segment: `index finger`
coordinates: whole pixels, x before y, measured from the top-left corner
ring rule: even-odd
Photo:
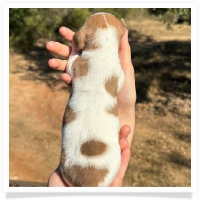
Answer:
[[[68,58],[71,52],[71,47],[60,43],[58,42],[51,41],[47,42],[46,46],[47,50],[51,52],[60,56],[62,56]],[[74,32],[69,29],[65,27],[61,27],[59,30],[60,34],[68,41],[71,42],[73,38]]]
[[[60,33],[67,41],[72,42],[73,37],[75,33],[71,30],[68,28],[63,26],[63,28],[62,26],[59,30]]]
[[[71,47],[69,47],[58,42],[50,41],[48,43],[47,41],[46,48],[47,50],[59,56],[65,57],[68,58],[71,52]]]

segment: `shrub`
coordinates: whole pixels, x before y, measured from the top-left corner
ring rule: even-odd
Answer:
[[[189,8],[156,8],[152,8],[147,10],[150,12],[148,13],[155,16],[159,19],[161,20],[166,24],[167,28],[170,28],[172,24],[182,23],[185,24],[191,24],[191,9]]]

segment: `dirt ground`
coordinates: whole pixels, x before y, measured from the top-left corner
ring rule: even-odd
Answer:
[[[137,97],[136,108],[136,120],[135,133],[131,149],[131,159],[124,180],[123,186],[143,187],[170,186],[191,186],[191,180],[191,72],[191,36],[191,27],[187,25],[175,25],[171,30],[167,30],[161,21],[147,20],[136,20],[127,23],[129,31],[129,40],[131,45],[132,55],[132,60],[135,70]],[[10,179],[15,180],[21,180],[37,182],[47,182],[49,176],[55,169],[59,163],[61,143],[61,129],[63,113],[69,96],[69,88],[62,82],[60,77],[61,73],[50,69],[47,65],[48,59],[52,57],[43,47],[38,47],[38,49],[24,54],[17,53],[12,49],[10,49],[10,76],[9,80],[10,94],[10,107],[9,114],[10,126],[9,139],[10,143],[9,156],[9,163]]]

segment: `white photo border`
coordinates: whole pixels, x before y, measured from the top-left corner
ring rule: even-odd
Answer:
[[[2,72],[1,76],[2,108],[1,114],[2,124],[1,128],[2,130],[2,144],[1,146],[2,150],[1,155],[3,166],[3,177],[2,181],[3,191],[7,193],[79,193],[190,193],[198,191],[198,185],[197,181],[198,177],[198,156],[197,150],[199,150],[198,143],[197,144],[199,138],[197,129],[198,123],[198,116],[197,111],[198,100],[195,95],[199,93],[197,88],[198,82],[197,64],[198,62],[198,49],[197,45],[198,25],[197,21],[198,11],[198,1],[173,1],[169,0],[164,2],[156,1],[115,1],[111,0],[109,1],[78,1],[74,0],[68,1],[41,1],[35,0],[34,2],[28,1],[4,1],[1,8],[2,18],[1,31],[2,29],[2,43],[1,47],[2,61]],[[192,131],[191,148],[192,148],[191,155],[192,160],[191,171],[191,187],[122,187],[114,188],[110,187],[96,188],[84,187],[86,188],[78,188],[74,187],[62,188],[57,187],[53,188],[46,187],[9,187],[9,8],[66,8],[64,7],[75,8],[96,8],[100,7],[105,8],[154,8],[191,8],[192,12],[191,51],[192,49],[191,59],[192,81],[191,85],[192,103],[192,110],[191,125]]]

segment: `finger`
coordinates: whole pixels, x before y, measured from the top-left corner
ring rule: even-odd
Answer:
[[[48,43],[47,41],[46,48],[47,50],[59,56],[66,57],[66,58],[69,57],[69,56],[71,52],[71,47],[64,45],[58,42],[50,41]]]
[[[125,173],[128,166],[129,161],[130,157],[130,155],[131,153],[129,148],[127,148],[123,150],[121,156],[121,164],[120,169],[117,175],[117,178],[120,183],[122,183],[124,178]]]
[[[125,139],[121,139],[119,142],[119,144],[122,152],[126,147],[127,149],[129,146],[129,144],[127,140]]]
[[[123,179],[124,176],[127,168],[128,166],[129,161],[131,153],[130,149],[129,148],[125,148],[122,152],[121,157],[121,164],[119,176]]]
[[[53,172],[49,178],[47,186],[50,187],[69,187],[62,178],[60,173],[58,171],[54,171],[56,172]]]
[[[130,156],[131,153],[129,148],[125,148],[122,152],[121,157],[121,163],[120,168],[116,176],[113,181],[110,185],[111,187],[122,186],[123,179],[127,168],[129,162]]]
[[[127,139],[127,138],[131,131],[131,128],[127,125],[125,125],[121,127],[120,131],[119,140],[123,139]]]
[[[62,79],[65,83],[66,84],[71,87],[72,81],[72,79],[70,75],[66,73],[63,73],[61,76]]]
[[[62,71],[66,71],[67,61],[68,60],[61,60],[59,59],[53,58],[49,60],[48,63],[49,67],[53,69]]]
[[[73,38],[74,32],[68,28],[64,27],[61,27],[59,30],[60,34],[68,41],[71,42]]]

